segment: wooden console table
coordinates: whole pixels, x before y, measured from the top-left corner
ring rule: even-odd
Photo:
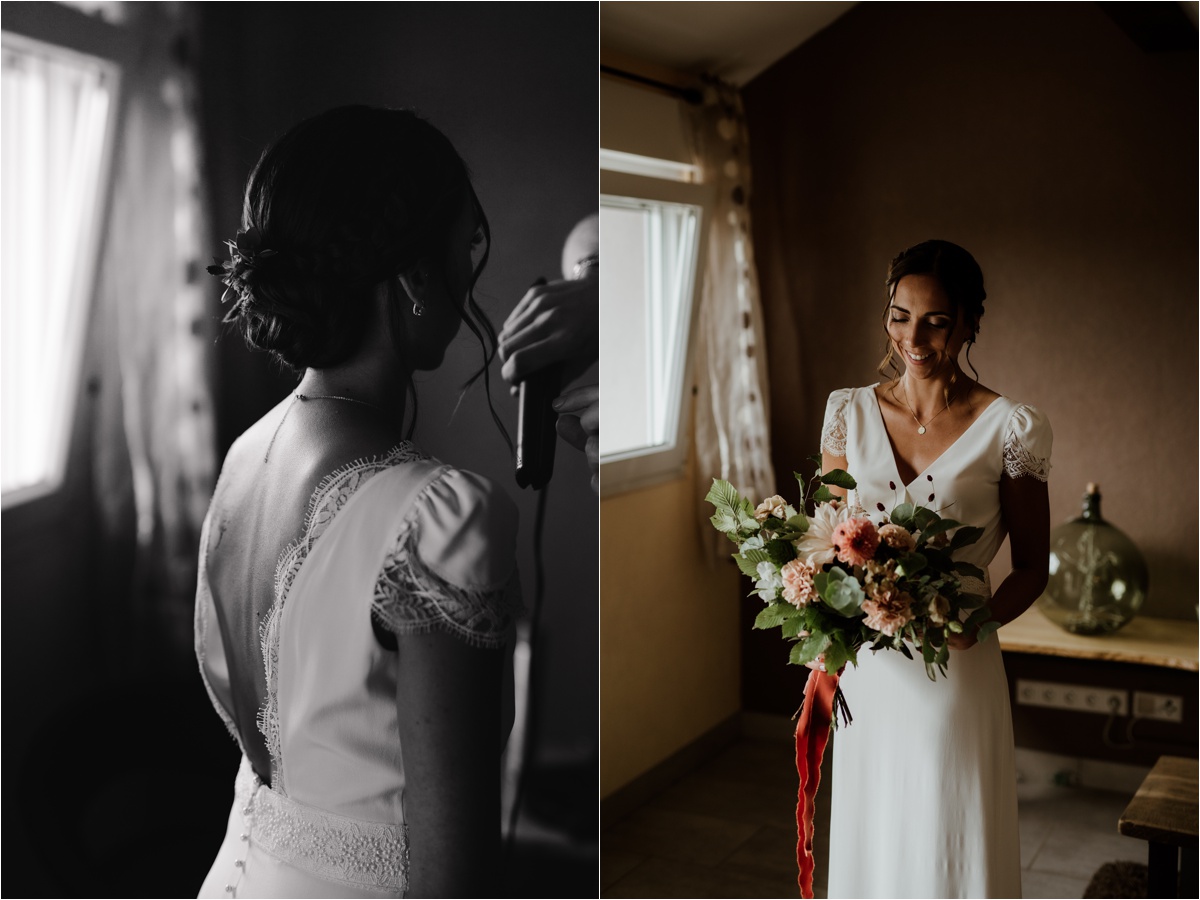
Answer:
[[[1148,841],[1149,864],[1148,897],[1197,897],[1197,863],[1198,841],[1197,818],[1198,760],[1164,756],[1159,759],[1121,816],[1118,827],[1121,834]]]
[[[1085,636],[1069,633],[1052,622],[1035,607],[1031,607],[1023,615],[1006,625],[998,633],[1003,651],[1083,659],[1113,661],[1155,666],[1200,673],[1200,653],[1197,648],[1200,629],[1196,620],[1173,620],[1137,617],[1116,633],[1100,636]]]

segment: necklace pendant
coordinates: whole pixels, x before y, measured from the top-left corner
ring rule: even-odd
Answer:
[[[923,435],[926,433],[926,429],[924,426],[920,426],[917,431],[919,435]]]

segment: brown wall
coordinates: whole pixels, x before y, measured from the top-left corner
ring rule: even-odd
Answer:
[[[754,228],[770,345],[775,464],[783,472],[817,448],[826,395],[835,388],[873,383],[883,346],[880,319],[887,262],[900,249],[930,237],[948,238],[969,248],[984,269],[988,296],[974,363],[986,385],[1045,410],[1056,433],[1050,489],[1053,522],[1074,517],[1086,481],[1101,483],[1105,514],[1143,549],[1152,570],[1146,614],[1185,618],[1195,616],[1197,568],[1197,53],[1146,53],[1094,4],[867,4],[860,5],[751,82],[744,90],[755,172]]]

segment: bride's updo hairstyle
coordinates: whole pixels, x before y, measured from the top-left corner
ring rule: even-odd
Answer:
[[[903,250],[889,264],[886,282],[888,301],[883,310],[883,327],[886,335],[889,309],[894,299],[898,283],[904,276],[917,274],[931,275],[936,279],[949,300],[957,316],[969,325],[972,336],[968,338],[967,361],[970,366],[969,353],[970,345],[974,343],[984,311],[983,305],[986,298],[982,270],[972,255],[959,245],[943,240],[928,240]],[[879,366],[879,372],[887,377],[898,376],[900,371],[895,359],[891,341],[889,336],[885,342],[886,355]]]
[[[446,136],[412,111],[350,106],[330,110],[296,125],[266,150],[250,176],[245,189],[241,231],[230,245],[231,259],[208,269],[228,286],[222,301],[232,304],[223,321],[233,324],[251,347],[267,351],[295,370],[326,367],[346,360],[359,348],[371,318],[376,286],[385,281],[391,298],[389,323],[394,337],[401,324],[402,289],[396,276],[422,263],[439,272],[446,266],[454,225],[466,199],[475,208],[486,240],[491,243],[487,223],[471,185],[466,166]],[[496,350],[495,330],[475,302],[472,290],[487,260],[486,248],[473,272],[465,306],[457,310],[484,346],[484,373]]]

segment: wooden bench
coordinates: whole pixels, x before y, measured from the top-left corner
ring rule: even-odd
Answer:
[[[1121,834],[1148,841],[1149,870],[1148,897],[1197,897],[1198,799],[1198,763],[1196,759],[1162,756],[1156,763],[1121,816],[1118,827]]]

